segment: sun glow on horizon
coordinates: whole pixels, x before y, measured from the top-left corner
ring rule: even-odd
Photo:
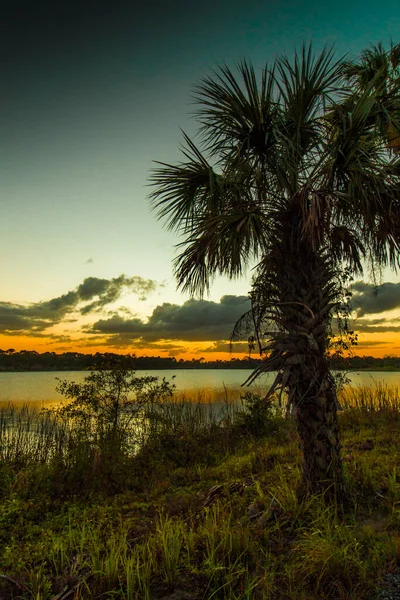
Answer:
[[[97,339],[92,336],[70,336],[68,340],[61,339],[57,340],[45,336],[37,337],[26,335],[0,335],[0,348],[4,350],[13,349],[17,351],[26,350],[40,353],[51,352],[59,353],[68,352],[78,352],[84,354],[90,354],[110,352],[118,354],[132,354],[137,356],[162,357],[174,357],[178,360],[189,360],[203,358],[205,362],[217,360],[229,361],[233,358],[244,358],[249,355],[246,342],[240,343],[230,351],[228,339],[226,343],[226,352],[221,348],[225,343],[166,340],[161,340],[148,345],[144,341],[139,341],[123,344],[108,343],[106,338]],[[359,343],[351,348],[352,354],[360,356],[372,356],[376,358],[382,358],[388,355],[400,355],[400,335],[396,332],[388,332],[384,334],[359,334]],[[254,350],[251,356],[257,359],[258,355]]]

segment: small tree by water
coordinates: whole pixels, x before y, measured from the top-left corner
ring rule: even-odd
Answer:
[[[112,365],[108,369],[91,372],[82,383],[60,381],[56,389],[68,402],[52,410],[59,416],[70,422],[74,428],[77,440],[96,448],[102,458],[132,453],[139,442],[140,432],[144,430],[141,424],[147,418],[145,408],[171,400],[175,387],[166,380],[153,376],[145,376],[137,377],[134,370],[121,363]]]

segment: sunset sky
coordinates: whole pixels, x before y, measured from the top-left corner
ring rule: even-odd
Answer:
[[[13,2],[2,19],[0,41],[2,86],[0,120],[1,293],[0,302],[0,348],[82,352],[109,351],[184,357],[229,358],[227,341],[236,320],[247,310],[251,273],[240,282],[217,278],[208,297],[199,301],[177,291],[171,267],[178,239],[164,229],[149,209],[148,180],[153,160],[174,163],[180,159],[181,128],[193,136],[196,126],[191,116],[191,87],[223,61],[232,67],[244,56],[260,67],[284,51],[290,55],[303,40],[312,40],[316,50],[334,42],[338,56],[348,53],[352,56],[371,43],[400,41],[400,18],[398,0],[373,1],[277,0],[206,0],[196,3],[189,0],[102,3],[82,2],[25,2]],[[368,277],[353,286],[360,345],[357,353],[373,355],[400,354],[400,276],[386,271],[377,295]],[[245,351],[245,343],[236,350]]]

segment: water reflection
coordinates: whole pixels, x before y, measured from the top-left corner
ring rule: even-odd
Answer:
[[[248,370],[206,369],[202,370],[163,370],[147,372],[137,371],[137,376],[151,375],[165,378],[173,381],[177,388],[177,399],[185,398],[201,404],[213,403],[238,402],[248,388],[240,387],[252,371]],[[81,383],[88,374],[88,371],[67,372],[28,372],[0,373],[0,404],[11,403],[18,405],[28,404],[37,408],[56,406],[64,399],[55,389],[59,379]],[[356,386],[360,385],[373,387],[378,383],[383,383],[389,386],[400,386],[400,372],[365,372],[352,372],[348,374],[351,384]],[[273,374],[263,375],[249,390],[256,392],[265,393],[273,380]]]

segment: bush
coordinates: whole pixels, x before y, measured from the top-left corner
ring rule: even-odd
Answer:
[[[244,409],[237,417],[236,424],[246,433],[256,436],[262,436],[269,433],[275,429],[274,416],[276,416],[276,412],[274,404],[274,397],[266,399],[258,393],[246,392],[241,398]]]
[[[170,401],[175,387],[164,379],[152,376],[135,377],[135,372],[124,364],[114,364],[110,369],[91,372],[81,384],[62,380],[56,388],[69,402],[50,410],[70,428],[72,435],[65,450],[64,473],[64,480],[70,484],[79,482],[83,487],[116,491],[126,485],[127,469],[133,456],[146,438],[148,428],[147,407]]]

